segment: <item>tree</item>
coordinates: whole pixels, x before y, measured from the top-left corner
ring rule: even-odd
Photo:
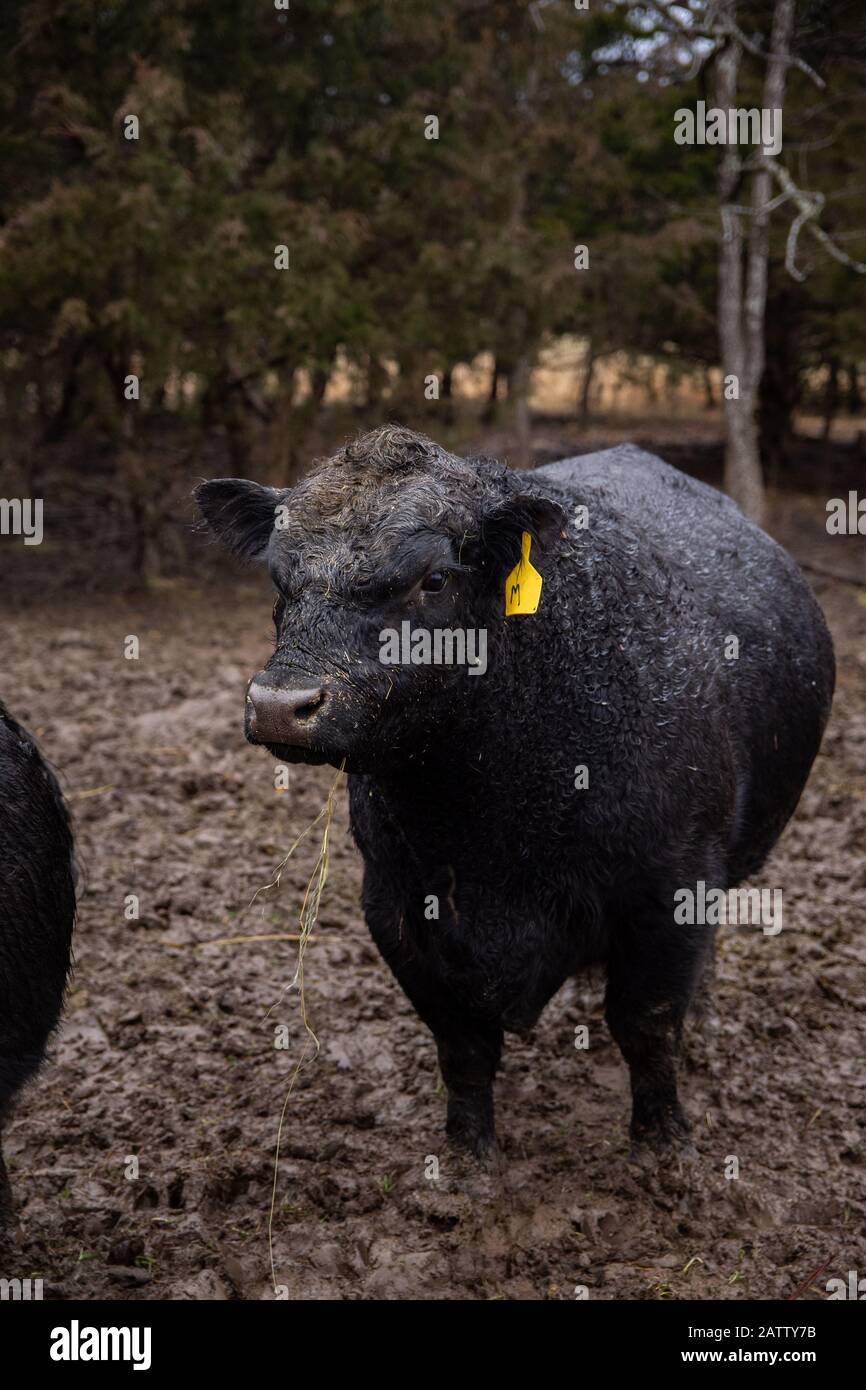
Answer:
[[[866,272],[866,266],[850,257],[816,219],[824,208],[824,195],[805,193],[773,150],[762,146],[744,157],[735,142],[722,145],[718,179],[721,226],[718,269],[718,314],[719,354],[726,383],[725,400],[726,423],[725,487],[747,513],[760,522],[765,507],[758,412],[766,359],[766,312],[771,253],[771,213],[785,202],[796,210],[787,235],[785,269],[794,279],[803,279],[795,264],[800,234],[805,227],[836,261],[857,272]],[[764,113],[783,112],[786,129],[791,106],[786,100],[790,69],[823,91],[826,85],[810,63],[794,51],[796,0],[773,0],[769,44],[754,37],[754,20],[765,21],[766,5],[727,0],[695,4],[685,20],[683,8],[668,0],[624,1],[645,34],[648,26],[639,22],[650,16],[664,42],[656,57],[669,68],[672,47],[681,46],[690,54],[692,76],[709,62],[713,67],[715,104],[723,113],[752,108],[750,79],[744,68],[746,54],[762,64],[761,103]],[[806,35],[814,41],[814,28],[822,38],[827,19],[822,14]]]
[[[725,489],[751,518],[760,523],[764,516],[764,489],[759,444],[758,406],[760,385],[765,363],[765,328],[769,259],[769,232],[771,177],[769,158],[760,159],[752,180],[750,224],[747,236],[743,234],[742,213],[732,200],[740,187],[743,165],[736,146],[728,144],[719,164],[719,189],[722,227],[719,260],[718,303],[719,345],[725,389],[723,394],[727,424],[724,477]],[[761,108],[766,112],[783,112],[794,17],[794,0],[776,0]],[[737,0],[719,0],[719,16],[724,37],[715,61],[716,106],[726,113],[738,109],[740,63],[743,51],[736,24]]]

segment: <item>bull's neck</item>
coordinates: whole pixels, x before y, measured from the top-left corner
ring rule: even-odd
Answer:
[[[520,650],[510,649],[507,658],[511,669],[491,671],[476,679],[490,684],[479,690],[430,736],[424,747],[371,778],[408,841],[421,850],[434,842],[491,857],[517,834],[525,818],[527,798],[539,799],[543,785],[550,790],[553,775],[545,762],[552,752],[543,732],[543,712],[539,711],[539,691],[545,687],[539,653],[532,655],[531,679],[522,679],[524,673],[514,664],[524,658]]]

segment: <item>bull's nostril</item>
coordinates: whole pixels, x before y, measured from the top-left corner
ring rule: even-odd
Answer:
[[[325,702],[326,696],[324,691],[321,690],[317,692],[311,692],[309,699],[295,709],[295,719],[303,723],[307,721],[320,711]]]

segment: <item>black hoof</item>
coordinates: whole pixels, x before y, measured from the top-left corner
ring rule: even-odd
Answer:
[[[679,1103],[666,1103],[657,1105],[644,1104],[634,1110],[630,1131],[633,1158],[649,1153],[653,1154],[676,1153],[687,1156],[690,1152],[696,1156],[696,1151],[692,1142],[689,1123]]]
[[[482,1161],[497,1156],[498,1150],[495,1132],[487,1129],[481,1130],[475,1127],[449,1124],[446,1131],[449,1142],[454,1149]]]

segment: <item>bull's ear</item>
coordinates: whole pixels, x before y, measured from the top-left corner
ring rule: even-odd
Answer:
[[[247,559],[262,557],[267,548],[275,523],[275,509],[286,498],[286,492],[242,479],[227,478],[205,481],[195,489],[194,497],[202,516],[209,527],[234,554]]]
[[[564,532],[567,518],[564,509],[557,503],[540,495],[518,492],[497,503],[485,516],[482,523],[482,544],[488,564],[494,569],[510,569],[520,556],[522,534],[527,531],[543,552],[552,548]]]

